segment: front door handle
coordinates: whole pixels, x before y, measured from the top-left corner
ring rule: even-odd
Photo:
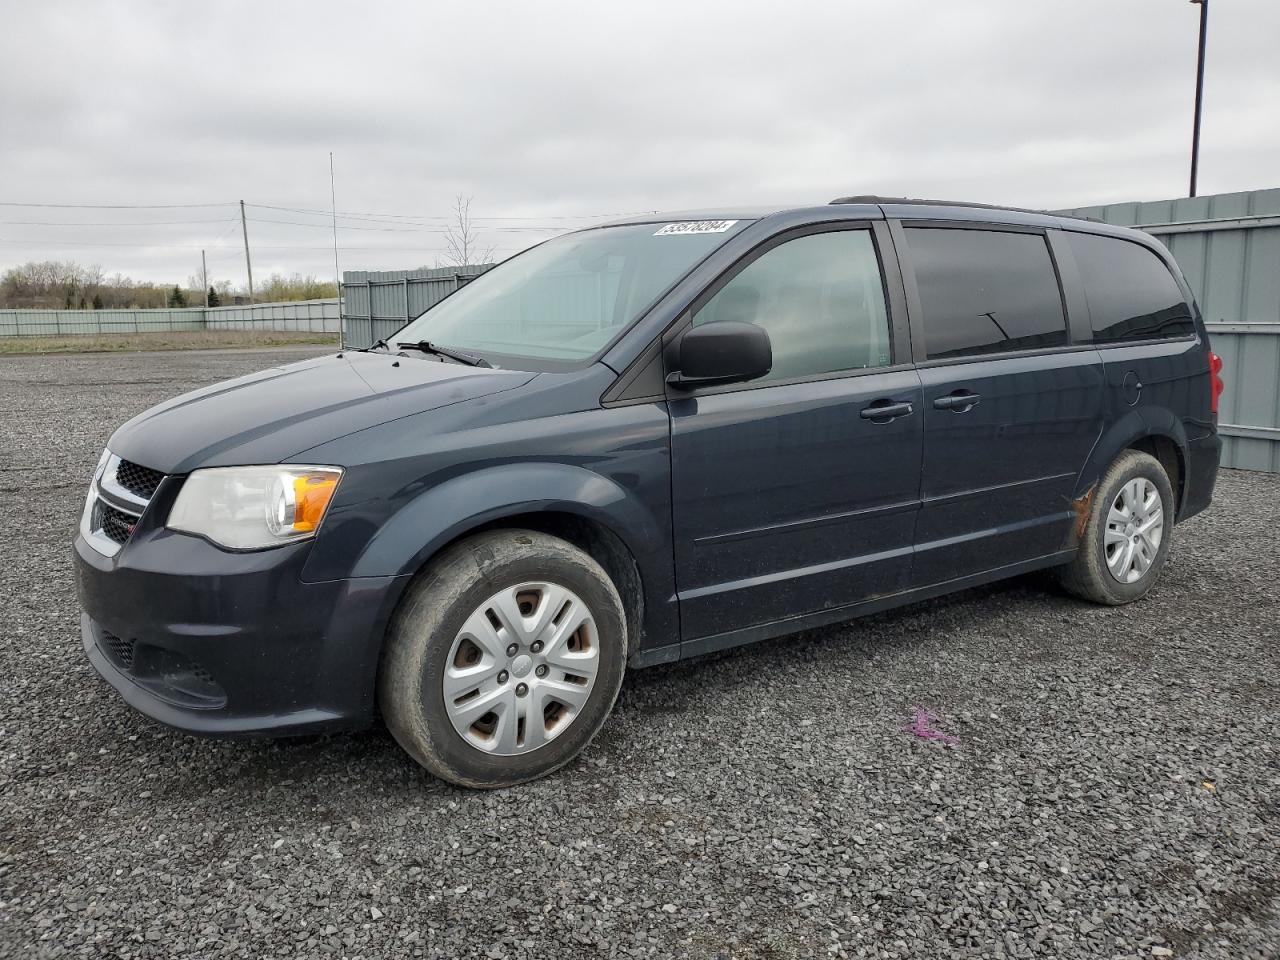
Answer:
[[[896,401],[882,397],[860,411],[861,418],[879,423],[887,423],[899,417],[912,415],[914,409],[912,403],[903,401]]]
[[[949,395],[940,397],[933,400],[933,408],[943,410],[951,410],[958,413],[963,413],[979,403],[981,399],[981,395],[967,391],[956,391]]]

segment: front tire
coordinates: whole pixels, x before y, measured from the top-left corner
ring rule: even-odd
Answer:
[[[437,558],[411,583],[393,618],[379,680],[379,703],[385,722],[400,745],[423,766],[441,779],[465,787],[492,788],[509,786],[545,776],[572,760],[598,732],[617,698],[625,668],[627,641],[624,610],[616,589],[606,572],[587,554],[559,538],[523,529],[484,532],[453,545]]]
[[[1095,488],[1076,557],[1059,574],[1063,586],[1073,594],[1103,605],[1120,605],[1142,598],[1157,583],[1170,549],[1175,513],[1175,501],[1169,478],[1158,460],[1140,451],[1127,450],[1116,459]]]

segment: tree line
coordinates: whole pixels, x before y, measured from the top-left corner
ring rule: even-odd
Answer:
[[[136,281],[119,273],[108,277],[99,266],[88,266],[69,261],[29,262],[9,269],[0,278],[0,309],[150,309],[204,305],[206,293],[198,277],[188,277],[186,282],[169,286],[146,281]],[[261,284],[255,284],[254,302],[276,302],[337,297],[335,282],[318,280],[315,276],[296,273],[288,276],[274,273]],[[247,290],[223,279],[211,285],[207,292],[210,306],[245,304],[249,302]]]

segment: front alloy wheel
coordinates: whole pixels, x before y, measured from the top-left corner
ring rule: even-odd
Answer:
[[[379,705],[388,727],[402,747],[429,771],[454,784],[476,787],[503,787],[544,776],[573,759],[600,729],[620,690],[627,654],[627,627],[621,599],[610,577],[590,555],[559,538],[528,530],[490,530],[461,541],[443,551],[409,585],[392,620],[379,677]]]
[[[475,747],[495,755],[511,756],[539,749],[565,731],[586,704],[595,682],[600,659],[594,619],[586,603],[568,588],[551,582],[524,582],[495,593],[473,610],[452,645],[444,672],[443,693],[449,718],[458,734]]]

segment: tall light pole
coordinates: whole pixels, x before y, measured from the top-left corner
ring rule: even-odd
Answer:
[[[1199,35],[1194,114],[1191,159],[1189,197],[1197,197],[1197,183],[1204,71],[1207,23],[1209,0],[1191,0],[1189,1],[1200,6]]]

